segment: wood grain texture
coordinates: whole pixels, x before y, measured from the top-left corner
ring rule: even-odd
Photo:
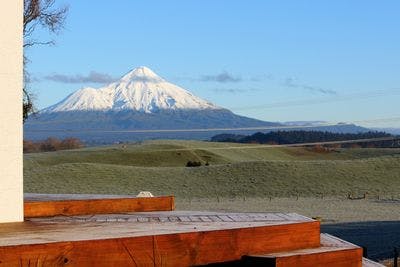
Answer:
[[[319,225],[316,221],[309,223],[305,223],[278,225],[261,227],[243,228],[232,230],[212,231],[192,233],[186,233],[170,236],[166,235],[156,236],[154,240],[156,260],[157,266],[183,266],[202,265],[210,263],[236,260],[250,253],[260,253],[263,251],[270,251],[272,252],[302,248],[319,246]],[[184,265],[178,265],[180,261]]]
[[[23,267],[40,266],[46,267],[61,266],[153,266],[153,255],[152,248],[153,242],[152,237],[138,237],[133,239],[121,239],[99,240],[79,242],[68,242],[18,246],[8,247],[0,247],[0,266],[19,266]]]
[[[341,250],[326,252],[310,254],[299,255],[288,257],[276,258],[276,267],[296,266],[301,267],[311,266],[310,265],[317,267],[362,267],[362,248],[355,248],[353,249]]]
[[[237,221],[202,221],[201,218],[212,218],[212,216],[224,214],[228,217],[229,216],[235,217],[238,213],[197,212],[189,211],[162,211],[158,212],[137,212],[114,214],[103,214],[71,216],[42,217],[28,218],[22,223],[0,224],[0,246],[39,244],[57,242],[111,239],[116,238],[147,236],[155,236],[159,235],[235,229],[301,223],[314,221],[310,219],[305,219],[294,214],[292,214],[285,219],[275,220],[270,220],[270,216],[266,216],[261,220],[257,214],[251,213],[242,213],[241,218],[246,217],[246,221],[241,220]],[[183,216],[194,219],[189,221],[179,219]]]
[[[304,249],[260,255],[254,255],[246,257],[243,260],[247,266],[259,266],[282,267],[290,266],[305,267],[309,266],[322,267],[362,267],[362,248],[338,238],[327,234],[321,234],[321,246],[317,248]]]
[[[24,218],[41,217],[49,217],[53,216],[66,215],[70,216],[77,215],[105,214],[112,213],[132,212],[155,211],[169,211],[174,210],[174,196],[163,196],[159,197],[137,198],[90,199],[70,200],[35,201],[24,201]]]
[[[268,253],[312,247],[318,247],[320,243],[319,232],[320,226],[318,221],[308,221],[310,222],[291,223],[253,227],[239,227],[230,229],[203,231],[195,231],[191,232],[129,237],[130,238],[119,238],[49,243],[41,244],[2,246],[0,250],[0,266],[119,266],[189,266],[236,260],[245,255],[260,253]],[[210,222],[200,222],[197,224],[206,224]]]

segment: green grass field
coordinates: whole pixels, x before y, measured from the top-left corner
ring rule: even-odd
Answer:
[[[141,191],[150,191],[158,195],[167,195],[172,194],[179,198],[251,197],[289,197],[293,196],[312,197],[323,195],[345,197],[349,192],[358,197],[366,192],[384,197],[400,196],[400,149],[338,149],[325,153],[319,153],[307,148],[268,148],[257,145],[203,142],[199,141],[174,141],[160,140],[127,145],[120,145],[24,155],[24,182],[25,192],[40,193],[90,193],[113,194],[135,194]],[[194,168],[184,167],[189,160],[194,161],[209,162],[210,165]]]

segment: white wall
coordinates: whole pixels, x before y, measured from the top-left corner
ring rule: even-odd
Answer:
[[[0,3],[0,222],[23,221],[23,183],[22,160],[22,68],[22,59],[23,55],[22,46],[23,0],[1,0]]]

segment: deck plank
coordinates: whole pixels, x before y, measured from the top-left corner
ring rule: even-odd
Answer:
[[[292,266],[305,267],[309,266],[322,267],[362,267],[362,248],[333,236],[326,234],[321,234],[321,246],[316,248],[311,248],[289,251],[284,251],[275,253],[271,253],[263,255],[250,255],[244,258],[245,266],[250,266],[259,264],[263,264],[263,266],[278,267]]]
[[[29,200],[25,200],[24,205],[24,218],[54,216],[63,215],[70,216],[79,215],[102,214],[113,213],[132,212],[155,211],[169,211],[174,210],[174,196],[148,197],[144,198],[130,197],[118,198],[114,197],[106,198],[96,198],[93,196],[84,200],[83,198],[77,199],[74,198],[70,199],[63,199],[57,198],[57,200],[50,200],[45,197],[42,201],[39,197]]]
[[[136,266],[185,266],[200,265],[223,261],[236,260],[250,253],[270,253],[283,250],[296,249],[318,246],[320,242],[319,237],[320,226],[318,221],[304,219],[300,220],[292,216],[281,220],[268,220],[269,216],[263,216],[258,213],[241,213],[191,212],[172,211],[170,212],[156,212],[109,214],[101,214],[93,216],[59,216],[48,218],[31,218],[22,223],[0,224],[0,262],[6,265],[17,265],[28,266],[28,263],[38,262],[44,266],[62,266],[66,263],[71,266]],[[236,221],[223,221],[224,216],[240,218]],[[194,218],[199,221],[188,220]]]

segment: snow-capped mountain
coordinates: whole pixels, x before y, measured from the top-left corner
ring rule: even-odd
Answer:
[[[130,110],[148,113],[152,113],[161,110],[194,109],[202,110],[203,109],[220,109],[220,108],[192,94],[188,91],[165,80],[146,67],[139,67],[134,69],[125,75],[119,80],[104,87],[97,89],[88,87],[79,90],[70,95],[60,102],[43,110],[42,112],[57,112],[80,111],[112,111]]]
[[[210,130],[217,128],[261,127],[281,124],[262,121],[237,115],[226,109],[217,106],[192,94],[188,91],[165,80],[146,67],[139,67],[134,69],[115,82],[100,88],[83,88],[73,93],[58,103],[42,110],[38,114],[30,116],[24,125],[24,134],[26,139],[44,139],[50,136],[62,138],[69,136],[79,137],[86,142],[107,143],[118,141],[128,141],[155,138],[169,138],[204,139],[221,132]],[[194,129],[203,129],[200,131],[191,131]],[[136,132],[142,130],[142,134]]]
[[[226,133],[225,128],[241,128],[258,127],[258,130],[228,130],[233,134],[251,134],[257,131],[262,131],[262,127],[279,126],[311,126],[316,122],[291,122],[284,124],[261,121],[235,114],[229,110],[215,105],[194,95],[188,91],[165,80],[146,67],[140,67],[131,71],[115,82],[101,88],[83,88],[73,93],[58,103],[30,116],[24,125],[24,138],[30,140],[44,139],[50,137],[64,138],[73,136],[81,139],[87,143],[111,143],[121,141],[130,141],[154,138],[208,139],[217,134]],[[352,125],[336,125],[305,129],[339,132],[359,132],[366,131],[366,129]]]

